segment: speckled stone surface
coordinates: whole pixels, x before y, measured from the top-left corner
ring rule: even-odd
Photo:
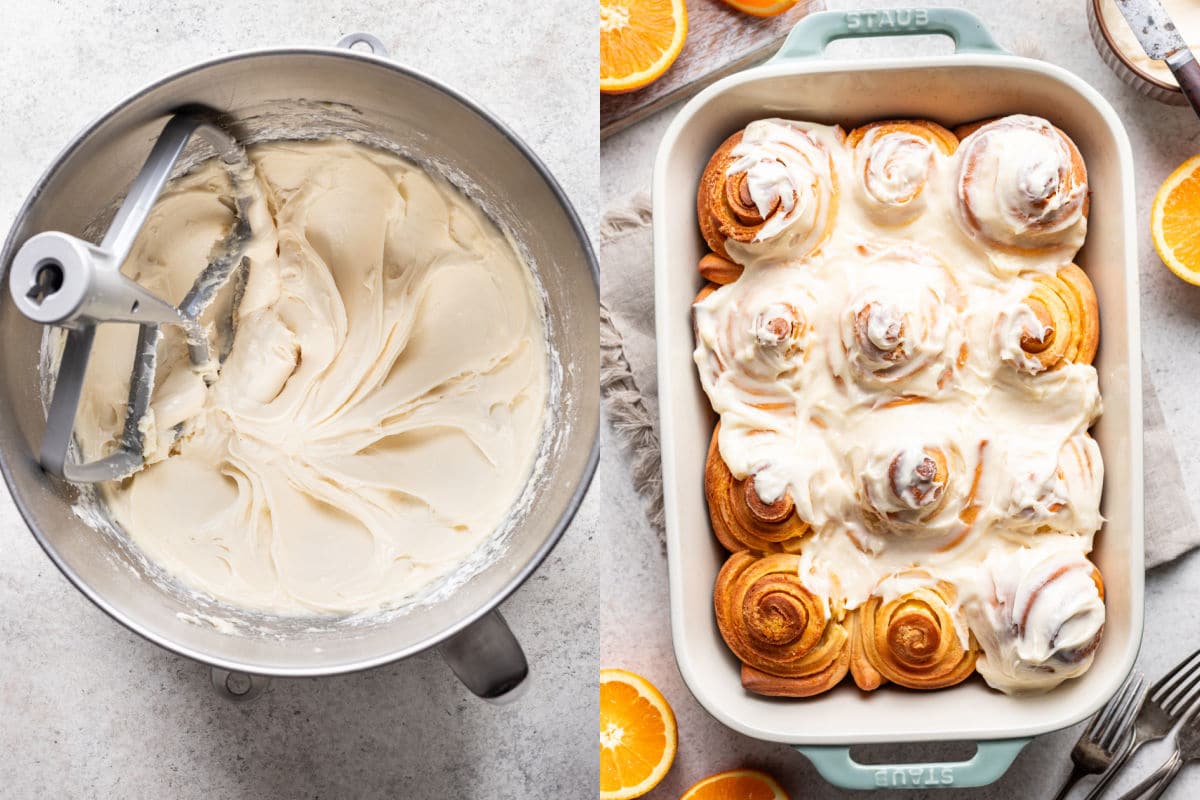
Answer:
[[[920,5],[960,5],[981,15],[1002,45],[1015,52],[1060,64],[1083,77],[1113,103],[1127,126],[1136,158],[1141,272],[1143,349],[1181,459],[1188,495],[1177,499],[1200,511],[1200,416],[1194,412],[1200,386],[1200,290],[1180,282],[1162,266],[1152,248],[1146,222],[1154,192],[1165,177],[1186,158],[1200,151],[1200,123],[1189,109],[1162,105],[1127,88],[1099,59],[1086,28],[1085,0],[1049,3],[1037,0],[960,0],[954,3],[927,2]],[[781,779],[793,797],[807,800],[856,796],[830,788],[803,757],[784,746],[756,742],[725,729],[695,702],[676,671],[667,616],[666,564],[653,535],[637,511],[633,491],[606,487],[608,548],[622,556],[609,564],[604,583],[611,588],[604,609],[601,660],[607,666],[623,666],[651,677],[674,705],[681,731],[678,761],[664,783],[647,797],[651,800],[675,798],[694,781],[713,772],[745,765],[767,768]],[[1193,598],[1200,581],[1200,555],[1193,554],[1148,574],[1145,631],[1139,665],[1154,679],[1200,644],[1200,613]],[[905,798],[962,796],[991,800],[1051,798],[1069,769],[1068,752],[1080,732],[1078,728],[1041,737],[1028,746],[1005,777],[989,788],[957,792],[894,792],[873,796]],[[602,144],[601,197],[604,208],[621,201],[637,190],[647,189],[657,144],[676,109],[670,109]],[[950,52],[948,40],[927,39],[834,44],[830,53],[839,57],[862,52],[884,54]],[[865,748],[859,756],[871,761],[963,759],[972,748],[960,745],[953,747]],[[1200,768],[1186,769],[1164,797],[1180,800],[1200,796]],[[1145,748],[1118,787],[1127,787],[1164,757],[1162,748]],[[832,8],[895,6],[909,2],[827,2]]]
[[[531,660],[531,687],[516,706],[497,708],[472,698],[433,653],[358,675],[318,680],[276,681],[264,696],[242,707],[222,700],[210,689],[207,669],[157,649],[108,619],[70,586],[35,544],[5,492],[0,492],[0,763],[0,797],[340,798],[570,798],[594,795],[596,778],[598,529],[606,505],[604,487],[624,484],[620,464],[607,457],[594,489],[564,539],[538,573],[502,607]],[[253,47],[295,44],[331,45],[347,32],[368,31],[380,36],[395,57],[462,89],[509,123],[548,164],[587,221],[596,219],[596,15],[592,4],[395,0],[256,3],[228,0],[158,4],[149,0],[21,1],[0,3],[0,164],[0,226],[6,231],[22,200],[51,159],[76,131],[119,99],[165,73],[203,59]]]

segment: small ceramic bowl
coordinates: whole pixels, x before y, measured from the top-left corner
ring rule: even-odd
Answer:
[[[1103,61],[1126,83],[1142,94],[1162,102],[1174,105],[1186,105],[1186,99],[1165,66],[1149,60],[1141,50],[1139,44],[1112,0],[1090,0],[1087,4],[1088,24],[1093,41]]]

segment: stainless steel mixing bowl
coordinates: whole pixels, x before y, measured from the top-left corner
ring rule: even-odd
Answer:
[[[0,254],[0,279],[9,271],[14,253],[27,238],[41,231],[58,230],[84,237],[115,208],[171,112],[193,104],[219,110],[242,142],[281,138],[317,138],[333,133],[401,152],[450,178],[477,201],[507,230],[527,257],[543,288],[557,381],[541,452],[543,463],[506,531],[474,574],[452,592],[436,593],[399,611],[355,619],[297,620],[244,613],[195,596],[158,574],[121,535],[105,535],[88,526],[71,507],[80,500],[76,487],[49,478],[35,458],[45,425],[39,374],[40,327],[18,314],[6,292],[0,306],[0,467],[27,525],[53,561],[79,590],[120,623],[159,645],[222,670],[261,676],[315,676],[342,673],[385,664],[436,645],[462,680],[481,697],[500,697],[520,683],[527,669],[519,647],[494,609],[534,571],[559,540],[580,502],[596,465],[599,410],[599,308],[596,263],[585,233],[564,193],[531,151],[499,121],[454,90],[382,56],[378,40],[362,35],[347,37],[338,48],[288,48],[240,53],[203,63],[160,80],[119,103],[73,140],[44,174],[21,209]],[[348,49],[362,40],[375,48],[371,54]],[[206,156],[199,142],[191,163]]]

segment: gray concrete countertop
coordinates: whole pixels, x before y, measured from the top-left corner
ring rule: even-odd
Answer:
[[[1200,384],[1200,347],[1179,345],[1195,341],[1200,323],[1200,291],[1175,278],[1158,260],[1150,240],[1147,221],[1153,195],[1164,178],[1186,158],[1200,151],[1200,123],[1189,109],[1163,105],[1143,97],[1120,82],[1099,59],[1087,30],[1084,0],[1048,4],[1039,0],[958,0],[952,3],[928,2],[919,5],[959,5],[978,12],[1003,46],[1017,53],[1057,63],[1083,77],[1113,103],[1128,128],[1136,160],[1143,345],[1169,428],[1178,448],[1189,496],[1177,499],[1200,509],[1200,420],[1194,405]],[[794,799],[852,797],[825,784],[805,758],[785,746],[760,743],[731,732],[706,714],[690,695],[677,672],[669,632],[665,560],[629,489],[606,488],[608,549],[622,555],[610,564],[603,584],[609,587],[602,622],[601,660],[604,666],[620,666],[646,675],[662,689],[677,713],[680,731],[679,756],[667,780],[647,798],[657,800],[678,797],[687,786],[707,774],[744,765],[766,768],[782,780]],[[1147,575],[1145,631],[1139,665],[1153,680],[1200,644],[1200,615],[1188,594],[1200,581],[1200,556],[1193,554]],[[1004,778],[989,788],[951,793],[896,792],[877,795],[915,800],[919,797],[1050,798],[1069,769],[1068,753],[1079,733],[1078,728],[1041,737],[1028,746]],[[657,144],[676,109],[669,109],[602,143],[601,197],[604,208],[620,203],[635,191],[647,189]],[[858,53],[891,54],[950,52],[949,41],[925,38],[834,44],[829,54],[839,57]],[[912,761],[965,758],[972,748],[922,747],[882,753]],[[1200,769],[1185,770],[1165,797],[1184,798],[1200,796]],[[1164,758],[1163,750],[1147,748],[1140,754],[1123,786]],[[912,3],[841,1],[826,3],[831,8],[896,6]]]
[[[576,601],[597,596],[602,487],[624,482],[618,464],[608,458],[593,491],[561,544],[532,579],[502,609],[525,646],[532,668],[531,686],[519,704],[498,709],[471,697],[434,653],[364,673],[331,679],[276,681],[266,695],[242,707],[217,698],[209,685],[207,669],[153,647],[110,620],[73,589],[34,543],[5,491],[0,491],[0,649],[0,752],[0,797],[324,798],[328,797],[489,798],[584,797],[597,785],[595,603]],[[149,0],[20,1],[0,3],[4,58],[0,62],[0,164],[0,227],[6,230],[36,179],[75,132],[124,96],[159,76],[197,61],[244,49],[294,44],[331,45],[347,32],[368,31],[380,36],[395,57],[463,90],[512,125],[557,175],[585,220],[596,219],[595,13],[569,0],[555,4],[418,0],[160,3]]]

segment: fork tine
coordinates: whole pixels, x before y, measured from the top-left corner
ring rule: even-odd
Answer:
[[[1160,703],[1164,711],[1173,717],[1177,716],[1180,707],[1187,705],[1196,694],[1197,687],[1200,686],[1200,669],[1198,669],[1189,682],[1180,689],[1170,695],[1168,699]]]
[[[1092,741],[1098,740],[1109,728],[1118,711],[1123,705],[1130,693],[1134,683],[1142,677],[1142,673],[1134,671],[1129,674],[1118,690],[1093,719],[1085,732],[1085,736]]]
[[[1191,674],[1191,670],[1198,665],[1192,664],[1200,655],[1200,649],[1198,649],[1178,664],[1150,688],[1150,700],[1158,702],[1165,692],[1169,693],[1176,687],[1178,678]]]
[[[1102,750],[1107,753],[1113,752],[1124,737],[1141,706],[1145,696],[1145,679],[1143,673],[1138,673],[1137,678],[1132,685],[1110,727],[1103,733],[1099,743]]]

